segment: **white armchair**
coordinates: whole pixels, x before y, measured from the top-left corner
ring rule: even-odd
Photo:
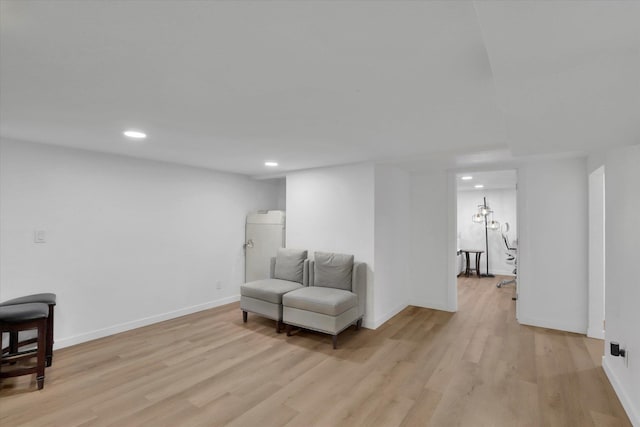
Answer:
[[[276,320],[276,332],[279,333],[281,329],[283,316],[282,297],[288,292],[308,286],[308,263],[306,250],[299,250],[282,248],[278,250],[277,256],[271,259],[270,278],[246,283],[241,288],[240,307],[243,313],[243,320],[246,324],[249,311],[271,319]]]
[[[309,286],[291,291],[285,294],[282,299],[283,309],[283,323],[287,325],[287,335],[291,336],[291,325],[332,335],[334,350],[337,346],[337,335],[354,323],[359,330],[365,313],[366,295],[366,263],[354,263],[354,255],[348,255],[319,252],[315,252],[315,260],[309,262]]]

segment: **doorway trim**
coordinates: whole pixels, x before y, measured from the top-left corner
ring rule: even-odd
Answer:
[[[501,167],[493,165],[495,167],[478,169],[466,168],[458,168],[448,171],[447,185],[449,221],[448,222],[448,248],[449,252],[448,263],[448,273],[449,280],[447,284],[447,291],[449,311],[456,312],[458,309],[458,283],[457,242],[458,229],[457,219],[458,215],[457,210],[458,182],[457,175],[461,173],[467,173],[471,174],[479,172],[507,171],[514,171],[516,176],[516,209],[515,213],[517,220],[517,227],[516,231],[518,238],[521,234],[521,210],[523,205],[521,200],[522,194],[519,183],[520,171],[518,167],[514,165],[507,165]],[[515,302],[516,310],[516,320],[518,319],[519,307],[519,293],[520,283],[518,282],[516,286],[516,298]],[[518,272],[521,267],[521,258],[518,253]]]
[[[457,184],[457,171],[448,171],[447,187],[449,220],[448,223],[448,253],[450,254],[448,258],[448,274],[449,280],[447,290],[447,301],[449,311],[454,312],[458,311],[458,297],[457,274]]]
[[[588,189],[588,221],[589,225],[588,242],[588,287],[588,321],[587,336],[593,338],[604,339],[605,335],[605,231],[605,174],[604,165],[589,174]]]

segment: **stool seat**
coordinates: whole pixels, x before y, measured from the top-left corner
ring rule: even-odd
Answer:
[[[20,297],[5,301],[0,302],[0,306],[31,303],[43,303],[52,305],[56,305],[56,294],[52,293],[40,293],[26,296]]]
[[[6,305],[0,306],[0,322],[15,323],[46,318],[48,317],[49,311],[48,305],[44,303],[24,303],[26,304]]]

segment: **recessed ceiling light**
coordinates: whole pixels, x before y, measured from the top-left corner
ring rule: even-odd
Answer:
[[[474,185],[474,188],[481,189],[479,188],[484,188],[484,185],[480,184],[476,184],[478,185]]]
[[[269,167],[274,167],[278,166],[278,163],[273,161],[266,161],[264,164]]]
[[[461,179],[464,180],[471,180],[474,178],[471,176],[462,176]]]
[[[127,130],[123,132],[124,135],[129,138],[139,140],[144,139],[148,136],[143,132],[135,130]]]

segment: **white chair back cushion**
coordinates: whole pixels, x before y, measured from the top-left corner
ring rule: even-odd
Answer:
[[[307,251],[287,248],[280,248],[277,253],[275,262],[274,277],[276,279],[287,280],[303,284],[304,270],[304,263],[307,257]]]
[[[340,289],[352,291],[352,275],[354,260],[354,255],[341,254],[322,252],[315,252],[314,257],[314,286]]]

